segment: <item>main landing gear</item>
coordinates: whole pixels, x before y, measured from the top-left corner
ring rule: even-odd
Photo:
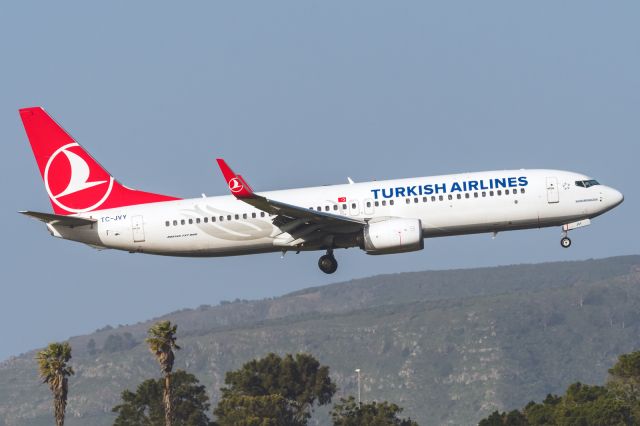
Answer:
[[[320,257],[318,264],[319,268],[326,274],[331,274],[336,271],[338,267],[338,263],[333,254],[333,250],[327,250],[326,254]]]

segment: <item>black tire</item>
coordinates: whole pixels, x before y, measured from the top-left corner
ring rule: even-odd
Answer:
[[[571,239],[567,237],[563,237],[560,242],[562,247],[565,248],[569,248],[571,245]]]
[[[330,255],[324,255],[319,258],[318,265],[321,271],[327,274],[332,274],[338,269],[338,265],[337,261],[334,256]]]

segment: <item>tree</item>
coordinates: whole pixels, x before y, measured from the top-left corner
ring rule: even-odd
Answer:
[[[329,377],[329,368],[321,365],[314,357],[308,354],[288,354],[282,357],[270,352],[266,357],[248,362],[239,370],[228,372],[225,376],[225,383],[227,387],[222,388],[222,398],[215,412],[221,423],[227,421],[234,412],[235,404],[241,404],[241,410],[248,414],[251,408],[259,407],[268,400],[262,399],[244,399],[236,397],[262,397],[278,395],[284,400],[277,400],[279,404],[286,402],[287,410],[295,421],[305,424],[310,417],[314,404],[323,405],[330,403],[336,390],[336,386]],[[281,408],[273,407],[275,412]],[[272,403],[277,401],[271,398]]]
[[[177,325],[172,325],[170,321],[159,321],[148,330],[148,336],[146,340],[150,350],[155,356],[159,364],[164,377],[163,399],[165,419],[165,426],[171,426],[173,417],[173,408],[171,390],[171,374],[175,358],[174,349],[179,351],[180,347],[176,343],[176,339]]]
[[[96,347],[96,343],[94,339],[92,338],[88,341],[87,346],[87,352],[91,355],[95,355],[97,352]]]
[[[111,353],[126,350],[134,347],[138,344],[133,337],[131,333],[127,332],[123,334],[110,334],[106,339],[103,346],[103,352]]]
[[[150,379],[141,383],[134,392],[126,390],[121,393],[122,403],[114,407],[112,411],[119,414],[113,426],[162,426],[165,422],[165,410],[163,398],[164,392],[164,379]],[[171,385],[171,393],[173,401],[173,425],[178,426],[207,426],[212,425],[206,414],[210,408],[209,400],[204,386],[200,385],[198,379],[193,375],[178,369],[172,376]]]
[[[214,413],[218,417],[217,426],[279,426],[283,425],[292,426],[303,426],[307,423],[307,418],[300,418],[292,408],[290,402],[280,395],[247,396],[243,395],[232,395],[220,401]]]
[[[64,343],[52,343],[46,348],[38,353],[36,357],[38,364],[40,377],[49,387],[53,394],[54,416],[55,416],[56,426],[64,426],[65,413],[68,393],[68,377],[74,374],[73,369],[67,364],[71,358],[71,348],[69,343]]]
[[[346,399],[341,398],[339,403],[335,404],[331,413],[332,420],[334,426],[358,426],[362,425],[379,426],[417,426],[417,423],[409,418],[405,419],[398,417],[398,414],[404,410],[395,404],[384,401],[382,402],[371,402],[358,404],[352,395]]]

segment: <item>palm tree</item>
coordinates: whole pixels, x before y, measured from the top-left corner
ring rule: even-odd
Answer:
[[[177,350],[181,349],[176,343],[177,324],[172,326],[170,321],[159,321],[148,330],[148,336],[146,340],[150,350],[155,356],[159,364],[164,377],[164,386],[163,399],[165,414],[165,426],[171,426],[173,418],[173,410],[171,392],[171,374],[173,367],[175,357],[173,349]]]
[[[50,343],[47,348],[39,352],[36,357],[38,363],[40,376],[44,383],[47,383],[53,394],[54,402],[54,413],[56,426],[63,426],[64,422],[68,391],[68,376],[74,374],[73,368],[66,364],[71,358],[71,346],[66,343]]]

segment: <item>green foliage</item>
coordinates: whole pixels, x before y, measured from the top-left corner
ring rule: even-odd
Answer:
[[[514,410],[508,413],[503,412],[495,411],[488,417],[484,419],[479,422],[479,426],[529,426],[530,424],[527,419],[522,413],[517,410]]]
[[[640,352],[634,352],[629,354],[621,355],[618,361],[609,371],[611,378],[606,386],[586,385],[579,382],[570,385],[563,396],[548,395],[542,403],[530,402],[521,412],[516,410],[508,414],[495,412],[479,422],[479,426],[518,425],[540,426],[545,425],[576,426],[599,426],[636,425],[640,423],[640,388],[638,384],[640,377]]]
[[[66,342],[64,343],[51,343],[43,350],[36,355],[36,359],[38,362],[40,376],[44,383],[48,383],[52,390],[60,387],[63,379],[74,374],[73,368],[67,365],[71,357],[71,346]]]
[[[239,370],[227,372],[225,378],[226,387],[221,389],[222,393],[222,398],[215,413],[218,417],[220,422],[226,422],[233,411],[234,403],[240,402],[244,404],[241,411],[245,413],[250,413],[249,407],[259,407],[263,400],[246,400],[235,398],[247,396],[256,397],[279,395],[287,405],[287,410],[293,414],[294,418],[305,422],[310,416],[314,404],[323,405],[329,403],[336,390],[336,386],[329,377],[329,368],[321,365],[312,355],[300,353],[294,356],[290,354],[281,357],[273,352],[261,359],[253,360],[245,364]]]
[[[112,353],[126,350],[130,349],[134,347],[138,344],[133,337],[131,333],[127,332],[121,334],[110,334],[105,341],[103,345],[103,352]],[[94,343],[94,351],[95,349],[95,341]]]
[[[640,382],[640,350],[632,353],[620,355],[617,363],[612,368],[608,370],[613,379],[631,380],[637,383]]]
[[[174,350],[180,350],[180,347],[176,343],[177,325],[172,325],[170,321],[159,321],[152,326],[148,331],[148,336],[145,340],[148,345],[150,350],[156,357],[161,367],[162,372],[166,374],[170,373],[172,370],[175,357]]]
[[[374,426],[417,426],[418,424],[410,419],[402,419],[397,416],[403,410],[398,405],[384,401],[379,403],[377,402],[370,402],[358,404],[352,395],[346,399],[341,398],[340,402],[335,404],[331,414],[332,421],[334,426],[359,426],[363,425]]]
[[[171,315],[180,327],[180,346],[189,347],[189,369],[211,390],[224,386],[213,372],[231,371],[261,353],[295,353],[303,348],[331,367],[332,379],[350,395],[357,389],[352,376],[354,358],[366,372],[367,398],[402,403],[404,415],[424,424],[450,424],[469,425],[490,414],[486,407],[522,408],[533,398],[541,399],[549,392],[563,395],[568,385],[578,380],[591,384],[603,384],[614,355],[637,350],[640,333],[640,255],[605,259],[476,269],[393,274],[316,287],[273,299],[220,306],[204,311],[184,309]],[[135,385],[154,376],[155,367],[142,352],[142,344],[113,356],[89,356],[85,349],[88,339],[94,338],[100,352],[107,335],[130,332],[140,341],[146,324],[137,324],[71,339],[74,368],[92,375],[74,381],[70,392],[79,397],[73,400],[74,417],[68,419],[69,424],[103,426],[113,423],[113,413],[105,413],[100,402],[119,401],[123,388],[135,389]],[[50,425],[50,407],[39,402],[50,396],[49,389],[32,379],[37,366],[31,352],[0,365],[0,417],[8,424]],[[600,305],[581,302],[594,291],[599,292]],[[467,381],[466,374],[472,370],[480,380]],[[410,376],[397,374],[400,365],[409,369]],[[556,313],[562,317],[561,321],[553,320]]]
[[[38,365],[40,377],[44,383],[48,384],[53,396],[54,415],[57,426],[62,426],[64,422],[68,393],[68,377],[74,374],[73,369],[67,364],[71,358],[71,346],[66,342],[64,343],[50,343],[47,348],[38,352],[36,358]]]
[[[95,340],[92,337],[88,342],[86,348],[89,355],[94,355],[97,353],[96,344]]]
[[[163,401],[164,379],[150,379],[141,383],[134,392],[126,390],[121,393],[122,403],[114,407],[112,411],[119,414],[113,426],[165,426],[165,415]],[[173,426],[208,426],[212,424],[206,414],[210,408],[209,400],[204,386],[199,385],[199,381],[194,375],[179,370],[172,374],[171,382],[173,405]]]
[[[278,426],[282,425],[295,426],[304,426],[307,421],[306,417],[300,418],[292,408],[292,403],[280,395],[247,396],[243,395],[231,395],[221,400],[214,413],[218,418],[216,426]]]

